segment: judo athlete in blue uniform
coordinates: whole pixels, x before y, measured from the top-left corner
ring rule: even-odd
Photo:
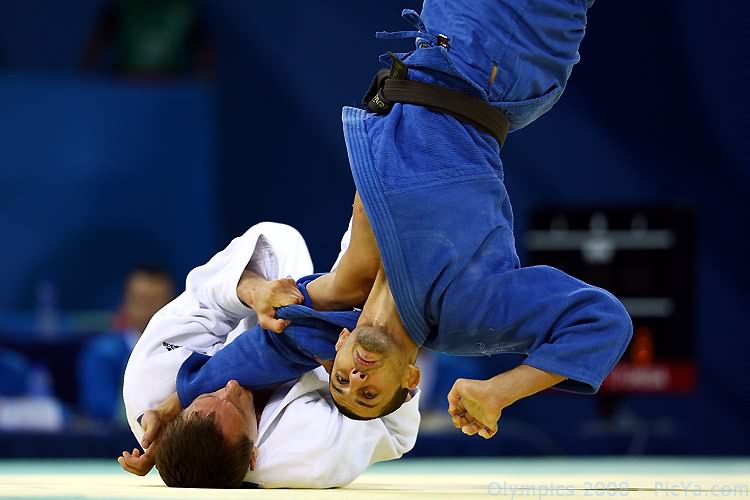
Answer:
[[[385,273],[376,283],[355,329],[341,344],[331,376],[332,393],[342,412],[364,418],[377,416],[383,406],[363,407],[362,389],[379,394],[379,401],[388,402],[393,394],[413,386],[419,375],[413,362],[420,347],[458,355],[489,355],[506,352],[527,354],[523,365],[488,381],[458,381],[448,399],[455,424],[469,434],[494,435],[502,408],[522,397],[551,386],[581,393],[594,393],[622,355],[632,335],[632,323],[623,306],[609,293],[546,266],[521,268],[515,249],[511,205],[503,180],[503,167],[497,140],[477,127],[426,107],[396,103],[388,114],[380,115],[353,108],[343,108],[343,125],[352,173],[375,237]],[[416,37],[417,50],[397,56],[408,66],[408,79],[446,87],[483,100],[505,113],[512,131],[522,128],[550,109],[562,93],[574,64],[579,60],[578,50],[586,27],[587,0],[540,0],[531,2],[487,0],[425,0],[421,16],[406,10],[403,16],[413,23],[417,31],[382,35]],[[391,372],[388,380],[373,383],[383,369]],[[387,362],[391,357],[399,358],[399,367]],[[391,295],[397,313],[389,312]]]
[[[420,348],[460,355],[479,356],[508,352],[528,355],[521,366],[485,381],[458,380],[448,396],[454,424],[468,434],[494,435],[502,409],[517,400],[549,387],[583,393],[594,393],[622,355],[632,335],[632,323],[622,304],[606,291],[587,284],[547,266],[521,268],[515,249],[511,204],[505,188],[499,146],[494,137],[468,123],[422,106],[396,103],[388,114],[380,115],[353,108],[343,109],[344,133],[353,175],[366,217],[355,218],[353,228],[372,235],[371,243],[353,243],[346,253],[369,263],[350,273],[343,262],[336,272],[306,283],[310,307],[278,308],[277,317],[301,323],[303,316],[361,306],[363,296],[350,292],[358,280],[369,293],[353,330],[346,327],[338,338],[329,387],[340,411],[351,418],[370,419],[392,412],[419,382],[419,371],[414,363]],[[551,108],[563,92],[583,39],[590,0],[543,0],[528,2],[477,0],[426,0],[421,16],[408,10],[402,15],[415,25],[416,31],[380,34],[384,37],[416,37],[417,50],[396,56],[408,66],[408,79],[451,89],[481,99],[504,113],[513,132],[524,127]],[[220,358],[216,356],[201,370],[183,372],[181,399],[220,387]],[[313,358],[309,354],[287,360],[301,368]],[[274,349],[264,349],[264,356],[273,356]],[[221,354],[229,359],[232,351],[226,348]],[[282,373],[283,356],[275,369]]]

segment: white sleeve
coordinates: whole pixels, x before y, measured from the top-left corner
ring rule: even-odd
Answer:
[[[187,278],[185,292],[154,315],[132,352],[125,373],[123,393],[127,416],[131,429],[139,440],[143,433],[137,420],[144,411],[155,406],[175,391],[175,377],[182,363],[193,351],[211,355],[223,346],[229,333],[237,327],[242,320],[247,325],[255,323],[255,313],[238,299],[235,289],[243,270],[249,269],[271,280],[288,274],[301,276],[312,272],[312,262],[303,239],[295,229],[286,225],[264,222],[254,226],[203,265],[190,272]]]
[[[258,470],[248,473],[246,480],[258,482],[265,488],[325,488],[345,486],[358,477],[373,463],[395,459],[412,449],[416,441],[420,418],[418,409],[419,391],[398,410],[387,417],[366,421],[356,421],[346,418],[337,411],[328,392],[313,392],[288,404],[267,442],[261,445]]]
[[[399,409],[381,419],[386,427],[396,453],[394,456],[385,456],[375,459],[371,463],[399,458],[404,454],[411,450],[415,445],[420,424],[421,417],[419,410],[420,389],[415,389],[412,393],[411,399],[403,404]]]

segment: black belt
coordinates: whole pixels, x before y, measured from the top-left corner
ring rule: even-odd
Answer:
[[[363,99],[363,105],[371,112],[378,114],[388,114],[396,102],[423,106],[435,111],[445,113],[470,124],[492,135],[502,148],[508,133],[509,125],[507,117],[500,111],[479,98],[440,86],[408,80],[408,66],[390,53],[392,60],[391,68],[378,71],[373,80],[367,93]]]

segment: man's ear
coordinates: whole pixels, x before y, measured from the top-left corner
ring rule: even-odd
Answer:
[[[351,333],[348,329],[344,328],[340,333],[338,340],[336,343],[335,348],[336,352],[338,352],[347,338],[351,335]]]
[[[321,360],[320,358],[316,357],[315,358],[315,359],[320,365],[324,367],[325,370],[330,376],[334,362],[334,360]]]
[[[420,370],[418,367],[412,364],[408,364],[407,370],[406,387],[410,390],[414,390],[418,385],[421,377]]]
[[[259,454],[259,448],[255,446],[254,446],[251,452],[250,463],[250,470],[255,470]]]

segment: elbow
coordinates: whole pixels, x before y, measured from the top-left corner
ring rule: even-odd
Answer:
[[[417,437],[417,429],[411,434],[396,437],[396,442],[397,458],[399,458],[403,455],[411,451],[414,447],[416,443]]]
[[[604,329],[608,334],[610,344],[615,352],[613,364],[617,362],[624,353],[632,338],[633,332],[633,327],[632,320],[624,305],[612,294],[604,290],[600,290],[599,315],[603,324]]]
[[[616,298],[610,294],[611,299],[614,303],[613,308],[616,327],[619,332],[623,342],[624,347],[627,347],[633,335],[633,325],[632,320],[624,305]]]

